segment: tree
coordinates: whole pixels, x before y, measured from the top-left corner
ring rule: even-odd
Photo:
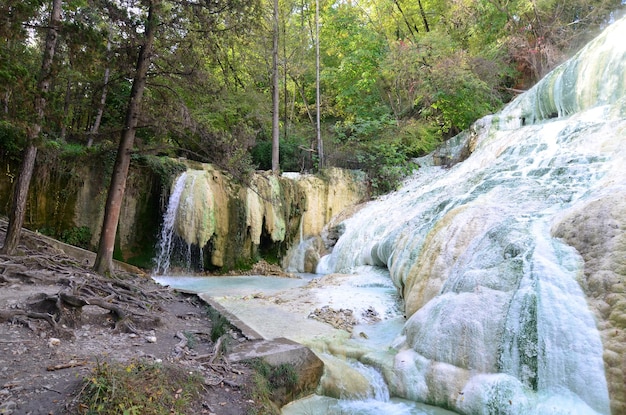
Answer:
[[[110,75],[110,68],[107,62],[104,73],[104,77],[102,87],[102,91],[98,103],[96,116],[89,130],[89,136],[87,144],[87,147],[92,147],[95,135],[98,133],[102,119],[106,102],[107,94],[108,90],[108,86]],[[111,47],[111,43],[110,38],[107,42],[107,55],[110,51]]]
[[[52,72],[52,65],[56,48],[61,16],[61,0],[53,0],[46,37],[34,104],[35,118],[28,129],[26,146],[18,179],[14,187],[11,210],[9,216],[9,221],[4,244],[0,252],[4,254],[13,254],[18,245],[26,211],[26,202],[35,165],[38,148],[38,141],[42,126],[46,107],[46,95],[50,87]]]
[[[205,144],[225,147],[231,143],[216,144],[207,142],[215,136],[206,123],[197,114],[189,110],[184,94],[193,94],[191,101],[215,100],[210,91],[198,91],[198,80],[207,75],[203,73],[205,57],[198,57],[198,48],[206,45],[215,46],[215,36],[244,33],[251,20],[256,17],[255,2],[234,0],[226,2],[201,2],[148,0],[144,27],[134,31],[141,34],[141,39],[132,39],[141,44],[137,58],[125,118],[109,188],[100,238],[94,269],[100,273],[113,273],[113,252],[130,163],[140,119],[153,122],[151,126],[141,125],[148,135],[164,128],[163,141],[174,135],[192,136],[183,142],[188,148],[198,145],[199,140],[201,148]],[[176,105],[176,113],[169,113],[167,120],[157,119],[169,105]],[[146,102],[152,105],[147,112],[141,108]],[[219,65],[222,70],[229,71],[229,65]],[[148,90],[148,73],[150,69],[150,86]],[[168,101],[173,97],[177,99],[175,104]],[[207,116],[205,108],[202,115]],[[197,82],[189,83],[187,79]]]
[[[279,77],[278,66],[279,32],[279,24],[278,19],[279,11],[278,0],[273,0],[273,14],[272,37],[273,41],[272,54],[272,170],[273,174],[278,175],[280,171],[279,152]]]
[[[148,71],[152,58],[158,20],[161,10],[161,0],[152,0],[149,4],[143,42],[138,57],[126,114],[125,124],[122,132],[109,188],[100,238],[94,268],[99,274],[113,273],[113,254],[121,207],[125,190],[133,147],[141,109],[143,95],[145,90]]]
[[[320,46],[319,13],[319,0],[315,0],[315,5],[316,9],[315,14],[315,47],[316,65],[315,74],[316,84],[315,88],[316,92],[316,137],[319,167],[320,168],[324,168],[324,158],[323,143],[321,133],[321,113],[320,90]]]

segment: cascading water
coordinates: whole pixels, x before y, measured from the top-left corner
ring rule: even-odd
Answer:
[[[158,254],[155,260],[156,265],[153,273],[156,275],[166,275],[170,270],[171,262],[172,258],[180,257],[186,259],[183,261],[187,270],[191,268],[191,249],[190,245],[181,240],[175,231],[176,220],[183,192],[187,183],[188,173],[184,172],[175,181],[171,192],[166,211],[164,215],[159,239],[157,249]]]
[[[622,259],[609,257],[602,266],[596,265],[594,257],[605,254],[601,243],[578,237],[577,221],[604,223],[623,239],[626,209],[608,202],[595,221],[584,214],[603,199],[626,193],[626,19],[609,26],[597,39],[498,114],[479,120],[467,136],[471,157],[449,169],[429,166],[429,158],[421,159],[422,169],[397,192],[371,203],[345,222],[345,230],[330,255],[321,259],[317,272],[356,272],[364,266],[385,267],[404,300],[407,321],[394,343],[397,353],[391,358],[361,357],[382,368],[393,395],[452,409],[463,414],[596,414],[625,413],[623,371],[606,371],[605,359],[616,354],[615,361],[624,362],[623,348],[610,342],[624,338],[621,309],[625,303]],[[601,240],[605,231],[600,226],[593,237]],[[613,241],[612,250],[625,249]]]
[[[400,190],[368,204],[335,228],[342,233],[330,254],[319,261],[318,273],[357,274],[325,276],[294,294],[291,288],[273,298],[220,298],[220,304],[260,331],[301,341],[318,351],[359,360],[385,377],[389,394],[369,395],[361,399],[336,399],[343,394],[320,391],[336,398],[315,397],[285,409],[285,414],[449,413],[442,407],[463,414],[626,414],[626,266],[626,66],[626,19],[610,25],[601,36],[496,115],[483,118],[459,138],[472,156],[448,169],[432,166],[432,156],[419,160],[422,167]],[[348,339],[295,316],[310,307],[350,309],[355,317],[375,309],[383,321],[373,324],[361,321]],[[182,220],[196,245],[204,246],[219,223],[210,203],[193,204],[178,200],[195,213]],[[334,374],[349,376],[344,365],[334,372],[327,364],[327,377],[343,384]],[[178,186],[191,182],[189,177],[175,182],[170,207],[174,209]],[[314,242],[300,241],[300,251],[315,251]],[[198,172],[199,181],[216,182],[215,176]],[[158,268],[167,270],[165,242]],[[306,262],[304,252],[292,262],[297,269]],[[406,405],[407,400],[438,406]],[[401,295],[400,312],[393,291]],[[276,241],[286,227],[278,225]],[[249,225],[266,221],[249,219]],[[367,375],[371,369],[358,368]]]

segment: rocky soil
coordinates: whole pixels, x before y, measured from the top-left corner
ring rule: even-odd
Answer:
[[[0,256],[0,414],[70,414],[85,413],[76,405],[83,381],[98,363],[113,361],[126,362],[141,358],[178,366],[187,370],[200,372],[205,380],[202,393],[194,402],[193,414],[243,415],[256,412],[252,396],[251,369],[244,365],[231,365],[225,361],[210,338],[211,324],[208,307],[195,296],[183,295],[156,284],[148,276],[129,273],[117,273],[115,280],[98,276],[91,269],[31,234],[23,236],[19,256]],[[247,341],[231,329],[229,341],[238,342]],[[4,237],[4,230],[0,225],[0,246]]]

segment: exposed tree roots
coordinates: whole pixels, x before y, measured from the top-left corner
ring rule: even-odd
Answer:
[[[159,325],[159,319],[154,312],[160,309],[159,302],[164,299],[163,291],[146,289],[150,284],[142,284],[141,278],[118,272],[115,277],[105,277],[96,274],[90,269],[51,246],[43,238],[38,240],[37,236],[30,235],[22,238],[27,242],[20,246],[20,256],[0,255],[0,286],[18,284],[40,284],[60,287],[56,294],[42,293],[29,297],[27,302],[8,309],[0,309],[0,322],[12,321],[30,327],[30,320],[45,320],[56,334],[62,337],[72,336],[71,329],[80,327],[83,306],[95,306],[107,311],[114,330],[124,332],[135,332],[139,330],[152,328]]]

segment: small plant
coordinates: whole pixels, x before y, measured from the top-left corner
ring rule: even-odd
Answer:
[[[133,360],[125,364],[115,363],[99,362],[88,377],[84,379],[83,386],[77,398],[77,405],[78,413],[85,415],[97,415],[101,414],[128,415],[140,414],[145,415],[176,414],[185,414],[198,394],[202,386],[202,377],[196,374],[172,367],[165,366],[141,360]]]
[[[210,334],[211,340],[212,342],[216,342],[222,336],[227,333],[230,326],[229,321],[225,317],[215,310],[211,308],[208,313],[209,318],[212,322],[212,326]]]
[[[188,349],[193,349],[197,344],[197,340],[193,333],[187,332],[185,332],[183,333],[187,340],[187,346],[190,348]]]
[[[258,372],[254,372],[253,379],[254,385],[251,398],[255,401],[255,407],[249,410],[247,415],[277,415],[281,413],[277,406],[271,400],[271,395],[268,384],[267,379]]]
[[[273,368],[270,375],[269,379],[270,385],[274,388],[285,387],[288,389],[294,388],[298,382],[298,374],[295,368],[292,364],[286,363],[282,363],[278,366]]]

